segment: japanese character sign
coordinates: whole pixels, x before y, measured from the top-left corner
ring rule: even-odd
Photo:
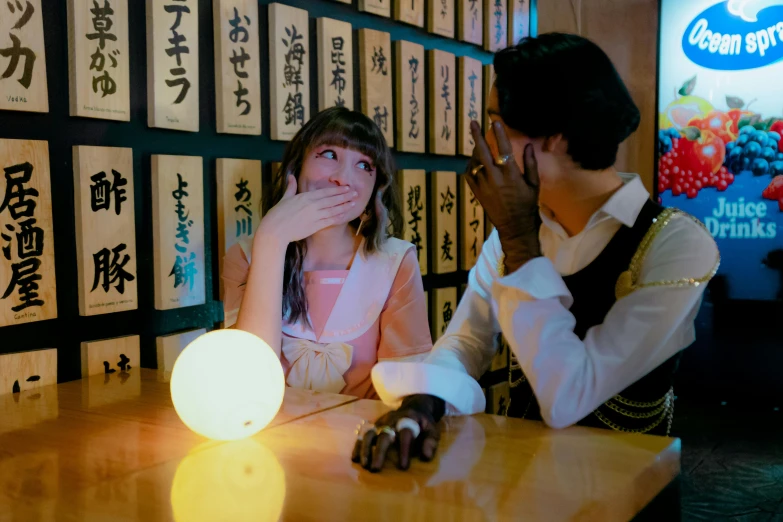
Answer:
[[[434,289],[434,300],[432,312],[432,328],[435,340],[442,336],[446,331],[450,322],[457,307],[457,289],[453,287],[449,288],[442,288]]]
[[[398,172],[398,176],[403,207],[403,216],[405,224],[405,233],[404,238],[415,246],[420,269],[422,275],[427,275],[428,235],[428,228],[427,209],[428,203],[426,181],[426,174],[424,170],[402,170]]]
[[[129,44],[128,21],[128,0],[68,0],[69,38],[70,114],[74,116],[124,121],[130,121]]]
[[[260,222],[261,216],[262,186],[262,165],[260,161],[236,159],[218,158],[217,163],[217,196],[219,271],[223,274],[223,259],[228,250],[237,243],[242,242],[246,246],[252,244],[252,240]],[[221,298],[223,294],[221,278],[220,286]]]
[[[468,57],[459,57],[458,61],[459,75],[460,110],[458,127],[459,132],[458,149],[459,154],[466,156],[471,156],[473,152],[474,142],[470,133],[470,122],[474,120],[480,123],[483,112],[483,74],[481,61]]]
[[[41,0],[5,0],[0,3],[0,110],[8,110],[38,112],[49,112],[43,24]]]
[[[0,395],[15,394],[36,389],[57,383],[57,349],[45,349],[0,355]],[[14,419],[14,415],[7,415],[4,421],[4,429],[0,429],[0,434],[18,423],[18,419]],[[38,409],[37,405],[34,409]]]
[[[154,273],[155,281],[155,309],[164,310],[203,304],[205,300],[204,198],[203,185],[203,161],[202,157],[184,156],[152,155]]]
[[[421,45],[405,41],[396,41],[396,57],[395,76],[397,84],[396,94],[397,106],[397,147],[399,151],[425,153],[426,130],[425,122],[426,114],[425,73],[426,69],[425,64],[424,49]]]
[[[426,0],[429,2],[428,19],[428,30],[432,33],[449,38],[454,38],[455,32],[455,13],[454,4],[455,0]]]
[[[271,137],[275,140],[290,140],[309,118],[310,91],[309,70],[310,57],[309,36],[309,21],[307,11],[273,2],[269,7],[270,78],[271,114]]]
[[[391,14],[391,0],[358,0],[358,10],[389,18]],[[409,2],[412,0],[401,0]]]
[[[51,202],[51,193],[48,148],[46,141],[0,140],[0,327],[57,318]]]
[[[483,9],[482,0],[456,0],[458,3],[458,18],[459,22],[458,31],[458,38],[463,41],[477,45],[483,45]]]
[[[352,33],[352,28],[349,23],[327,18],[318,18],[317,23],[318,53],[318,85],[319,109],[323,110],[333,106],[342,106],[353,110],[354,104],[353,42]]]
[[[153,127],[195,132],[199,131],[199,65],[198,2],[194,0],[147,0],[148,66],[148,74],[151,79],[151,89],[148,93],[148,124]]]
[[[508,35],[509,39],[508,44],[510,46],[516,45],[521,39],[530,35],[530,0],[508,0],[509,4],[509,19],[508,23],[509,31]]]
[[[496,52],[505,48],[508,46],[508,0],[485,0],[484,25],[484,49],[491,52]]]
[[[133,165],[131,149],[122,148],[75,146],[73,152],[77,254],[79,281],[79,303],[80,315],[89,316],[136,309],[138,305],[137,298],[137,288]]]
[[[449,155],[456,155],[456,79],[455,58],[453,54],[438,50],[431,50],[429,63],[430,79],[430,131],[429,135],[430,151],[436,154]]]
[[[460,266],[461,270],[469,270],[475,265],[481,250],[484,240],[485,221],[484,220],[484,212],[478,200],[470,189],[463,176],[461,179],[461,188],[459,196],[460,202],[460,219],[459,223],[460,231],[460,245],[461,249]]]
[[[391,58],[391,43],[389,33],[382,32],[369,29],[359,29],[359,50],[361,85],[362,111],[376,123],[383,133],[390,147],[394,147],[394,126],[392,81],[391,66],[389,62]]]
[[[457,201],[457,177],[455,172],[432,172],[432,193],[431,198],[434,218],[431,255],[433,262],[433,272],[439,274],[457,271],[458,250],[457,245],[458,230],[457,223],[458,206]]]
[[[401,22],[419,27],[424,27],[424,4],[425,0],[398,0],[395,5],[394,19]]]
[[[261,100],[258,3],[254,0],[214,0],[213,5],[214,30],[217,131],[223,133],[257,135],[261,134]]]

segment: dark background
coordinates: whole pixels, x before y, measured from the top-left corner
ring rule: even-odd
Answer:
[[[58,348],[58,382],[80,378],[80,342],[138,334],[141,338],[142,367],[156,367],[155,337],[193,328],[214,328],[223,318],[222,304],[218,300],[218,268],[215,165],[217,157],[262,159],[265,183],[270,179],[271,162],[281,160],[285,143],[269,139],[268,0],[259,0],[261,69],[263,136],[248,137],[216,133],[212,0],[199,0],[200,132],[194,133],[148,128],[147,123],[147,74],[145,1],[128,0],[130,49],[131,122],[69,117],[67,10],[64,0],[42,0],[50,113],[0,112],[0,138],[48,141],[52,188],[58,319],[0,328],[0,354],[46,348]],[[133,149],[139,310],[87,317],[79,317],[78,303],[72,151],[74,145],[129,147]],[[150,161],[151,154],[203,156],[204,163],[206,274],[206,305],[159,312],[154,309],[153,254]],[[422,44],[425,49],[439,48],[459,56],[469,56],[490,64],[492,55],[473,45],[427,33],[422,29],[358,11],[356,4],[348,5],[328,0],[285,0],[281,3],[308,10],[310,18],[311,111],[317,112],[316,17],[328,17],[350,22],[355,29],[368,28],[389,32],[392,40],[407,40]],[[463,172],[466,158],[417,154],[395,153],[398,168],[454,171]],[[425,288],[459,286],[466,281],[466,272],[424,277]],[[354,31],[355,107],[360,109],[358,63],[358,37]]]

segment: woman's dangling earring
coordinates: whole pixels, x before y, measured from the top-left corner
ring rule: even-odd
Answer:
[[[360,233],[365,221],[369,220],[370,216],[370,211],[366,209],[361,215],[360,218],[360,223],[357,229],[355,236],[358,236]]]

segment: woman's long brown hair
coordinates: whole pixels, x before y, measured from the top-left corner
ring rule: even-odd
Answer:
[[[265,210],[270,209],[282,199],[287,187],[287,176],[292,175],[298,180],[304,160],[308,153],[319,146],[328,145],[354,150],[369,157],[376,171],[376,181],[367,209],[370,215],[361,228],[361,235],[365,238],[364,247],[365,255],[380,250],[388,237],[401,237],[404,225],[400,209],[399,193],[394,178],[394,166],[392,154],[379,127],[364,114],[341,107],[332,107],[317,114],[302,127],[286,147],[279,172],[273,172],[273,187],[267,194]],[[291,323],[301,321],[309,322],[307,302],[304,289],[303,265],[306,254],[306,241],[302,240],[288,245],[285,260],[282,310],[284,319]],[[355,228],[359,226],[358,218],[350,224]]]

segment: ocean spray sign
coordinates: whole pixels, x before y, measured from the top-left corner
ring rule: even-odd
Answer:
[[[685,55],[696,64],[709,69],[733,71],[761,68],[783,60],[783,0],[728,0],[712,6],[700,13],[688,26],[683,36],[682,45]]]

